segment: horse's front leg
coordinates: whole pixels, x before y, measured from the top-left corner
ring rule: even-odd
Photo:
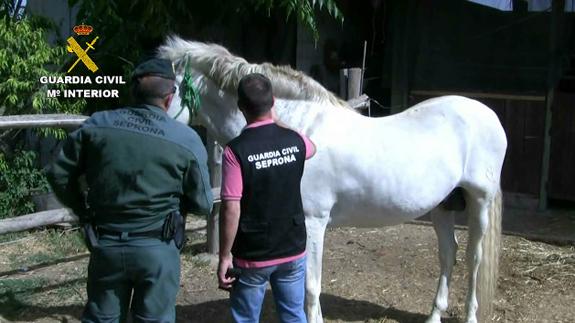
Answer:
[[[438,244],[440,265],[440,274],[437,291],[431,313],[426,323],[441,323],[441,313],[446,311],[448,306],[449,286],[451,278],[452,270],[456,260],[457,242],[454,231],[454,211],[441,211],[437,209],[431,212],[431,217],[438,240]]]
[[[322,263],[324,236],[329,216],[329,212],[325,212],[319,216],[306,216],[307,243],[306,295],[306,310],[308,323],[322,323],[323,320],[320,303]]]

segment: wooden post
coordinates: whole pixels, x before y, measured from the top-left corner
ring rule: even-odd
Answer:
[[[350,68],[348,74],[347,94],[347,98],[345,99],[350,100],[358,97],[361,95],[362,73],[363,75],[362,70],[361,68]]]
[[[564,14],[565,0],[552,1],[552,9],[549,33],[549,56],[548,69],[547,90],[545,110],[544,142],[543,147],[542,165],[541,169],[538,210],[543,211],[547,209],[548,199],[548,189],[549,169],[551,149],[551,134],[550,134],[552,123],[552,109],[555,87],[558,76],[558,57],[557,48],[558,50],[559,29],[561,25],[561,19]]]
[[[392,63],[391,86],[391,113],[394,114],[405,110],[408,106],[408,53],[408,47],[409,43],[408,34],[408,25],[407,21],[409,18],[410,10],[413,0],[397,1],[392,4],[392,46]]]
[[[223,149],[215,140],[208,135],[207,145],[208,155],[208,163],[210,171],[210,183],[212,187],[219,187],[221,184],[221,169]],[[214,204],[211,216],[207,220],[207,244],[208,254],[213,255],[217,255],[219,252],[219,218],[220,202],[213,203]]]
[[[348,95],[347,91],[348,89],[347,85],[348,81],[348,69],[343,68],[345,69],[340,69],[339,80],[339,94],[342,99],[346,100],[348,99]]]

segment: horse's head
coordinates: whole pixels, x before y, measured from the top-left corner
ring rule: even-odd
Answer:
[[[158,55],[174,62],[177,78],[176,82],[178,89],[168,112],[172,116],[187,124],[191,117],[191,123],[203,125],[216,140],[223,145],[240,133],[246,122],[237,105],[237,87],[241,78],[247,74],[257,72],[265,75],[271,80],[277,109],[289,102],[326,104],[343,106],[347,105],[305,74],[283,66],[274,66],[270,64],[251,64],[242,58],[233,55],[226,49],[218,45],[184,40],[177,37],[170,37],[163,46],[158,49]],[[196,113],[191,113],[182,103],[182,98],[189,93],[189,86],[190,82],[199,94],[201,101],[200,107]],[[292,115],[292,119],[301,118],[301,114],[296,117]],[[184,80],[189,78],[191,82]]]
[[[176,83],[177,89],[168,111],[168,115],[185,124],[204,126],[210,134],[214,136],[217,141],[224,144],[238,135],[246,123],[244,118],[236,105],[236,98],[232,95],[220,90],[210,79],[203,74],[192,68],[188,70],[191,75],[195,89],[198,93],[200,97],[200,103],[196,111],[190,111],[189,107],[183,103],[183,99],[187,92],[191,91],[183,81],[185,71],[179,67],[176,70]]]
[[[179,121],[187,124],[204,126],[217,141],[224,144],[238,135],[247,122],[237,107],[237,99],[235,91],[230,91],[222,86],[211,74],[214,60],[228,56],[233,57],[227,50],[222,47],[215,45],[183,40],[172,36],[158,51],[160,57],[169,59],[174,63],[176,75],[176,82],[177,90],[168,111],[169,115]],[[196,91],[199,95],[201,101],[197,110],[193,113],[183,102],[183,97],[191,95],[191,91]],[[184,79],[187,77],[192,78],[188,81]],[[194,90],[189,87],[193,86]]]

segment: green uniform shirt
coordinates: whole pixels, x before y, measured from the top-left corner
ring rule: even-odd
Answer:
[[[208,215],[211,210],[213,199],[209,182],[206,151],[201,140],[194,130],[172,119],[160,108],[148,105],[94,113],[80,128],[69,135],[57,159],[48,173],[48,179],[57,197],[83,220],[88,216],[85,209],[84,197],[79,188],[78,179],[81,175],[85,175],[88,186],[87,200],[94,223],[99,226],[111,230],[129,232],[154,230],[161,227],[167,214],[182,207],[191,213]]]

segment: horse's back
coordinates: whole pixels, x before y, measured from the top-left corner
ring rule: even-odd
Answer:
[[[463,164],[465,168],[459,185],[484,190],[499,188],[499,179],[507,145],[507,139],[502,125],[496,113],[484,104],[479,101],[460,96],[451,95],[434,98],[422,102],[403,112],[401,117],[407,119],[420,118],[428,122],[428,129],[432,131],[449,128],[448,132],[457,137],[457,141],[465,148]],[[436,121],[441,118],[441,122]]]
[[[322,195],[321,191],[334,197],[335,204],[331,214],[335,223],[355,225],[396,224],[424,214],[441,202],[453,189],[463,183],[474,179],[466,174],[469,168],[474,171],[483,171],[482,164],[489,164],[488,168],[496,171],[503,159],[490,152],[498,152],[505,147],[505,136],[497,117],[489,108],[477,101],[457,96],[447,96],[427,100],[399,114],[379,119],[350,117],[347,125],[329,123],[322,132],[330,135],[317,136],[318,155],[316,161],[312,159],[306,171],[309,187],[313,187],[314,199]],[[317,185],[317,178],[323,178],[328,185]],[[340,131],[334,131],[333,127],[338,127]],[[387,214],[382,217],[381,212]]]
[[[441,118],[443,123],[453,124],[464,123],[466,128],[471,129],[478,126],[482,130],[487,130],[484,128],[491,128],[501,134],[503,129],[495,112],[484,104],[476,100],[461,96],[449,95],[428,99],[413,106],[403,112],[396,115],[399,119],[421,119],[434,120],[434,118]],[[437,126],[446,126],[444,124]]]

